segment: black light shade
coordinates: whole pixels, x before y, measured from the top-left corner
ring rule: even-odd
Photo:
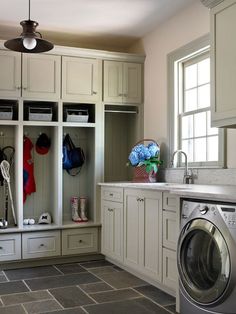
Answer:
[[[21,21],[20,24],[22,26],[23,30],[20,36],[16,38],[9,40],[4,43],[4,46],[9,49],[14,51],[26,53],[36,53],[45,52],[50,50],[54,48],[53,44],[47,41],[42,39],[42,35],[38,32],[36,30],[37,25],[38,27],[38,22],[30,20],[30,0],[29,1],[29,19],[27,20]]]

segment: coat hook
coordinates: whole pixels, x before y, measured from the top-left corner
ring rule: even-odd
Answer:
[[[1,138],[2,137],[4,136],[4,132],[1,131],[0,134]]]
[[[24,136],[28,136],[30,134],[28,132],[24,132]]]

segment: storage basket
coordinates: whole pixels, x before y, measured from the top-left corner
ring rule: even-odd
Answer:
[[[12,120],[13,116],[13,108],[12,106],[8,106],[2,105],[4,106],[0,106],[0,120]]]
[[[52,108],[40,107],[29,107],[29,121],[52,121]]]
[[[158,174],[153,172],[155,171],[152,171],[148,173],[146,171],[146,166],[144,165],[140,166],[134,167],[133,182],[140,183],[152,183],[157,181],[157,177],[155,176]],[[160,149],[160,146],[155,140],[151,139],[143,139],[135,144],[134,147],[139,144],[146,142],[154,142]],[[158,157],[160,155],[159,153]]]
[[[89,118],[88,110],[86,109],[67,109],[66,112],[66,121],[69,122],[82,122],[87,123]]]

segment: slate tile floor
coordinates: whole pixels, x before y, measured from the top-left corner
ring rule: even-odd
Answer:
[[[0,272],[0,314],[32,314],[36,313],[67,314],[131,314],[166,314],[175,313],[175,302],[174,298],[116,266],[104,260],[87,262],[37,267],[11,270],[7,270]]]

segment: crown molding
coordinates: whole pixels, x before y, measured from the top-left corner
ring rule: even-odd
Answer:
[[[211,9],[212,8],[219,4],[220,3],[224,1],[225,0],[201,0],[202,4],[207,7]]]

